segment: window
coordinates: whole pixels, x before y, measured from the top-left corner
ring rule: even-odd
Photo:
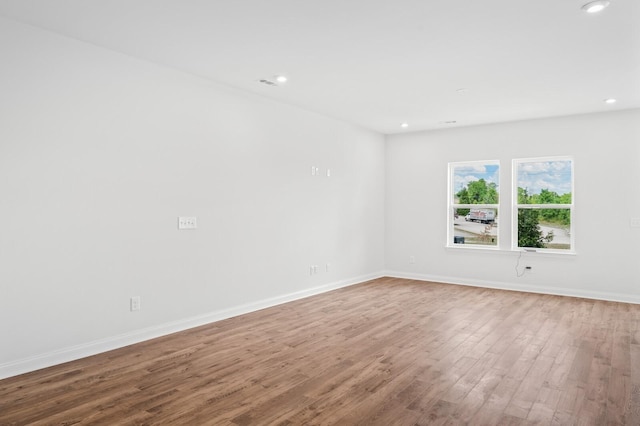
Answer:
[[[574,248],[574,235],[572,226],[574,206],[573,169],[573,160],[568,157],[553,157],[555,158],[522,159],[513,161],[514,200],[512,244],[513,249],[532,249],[544,251],[573,252]]]
[[[498,248],[499,187],[499,161],[478,161],[477,162],[449,163],[449,188],[448,195],[449,199],[448,246],[458,246],[492,248]]]

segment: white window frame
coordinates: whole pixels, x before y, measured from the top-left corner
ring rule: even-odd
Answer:
[[[470,161],[452,162],[448,163],[447,210],[447,238],[446,247],[485,250],[500,250],[500,227],[497,228],[496,240],[495,245],[471,244],[454,244],[454,211],[457,209],[495,209],[497,217],[501,211],[500,204],[502,198],[500,192],[500,183],[498,180],[498,204],[463,204],[455,203],[454,183],[454,171],[456,167],[482,165],[494,165],[498,166],[498,177],[500,176],[501,170],[501,165],[499,160],[478,160],[476,161]]]
[[[512,210],[511,249],[515,251],[531,251],[548,253],[571,254],[575,254],[575,235],[574,228],[575,206],[575,159],[571,156],[553,156],[549,157],[544,157],[512,159]],[[553,161],[569,161],[571,166],[571,204],[520,204],[518,201],[518,166],[525,163],[555,162]],[[570,249],[518,247],[518,213],[520,209],[569,209],[570,213],[569,239]]]

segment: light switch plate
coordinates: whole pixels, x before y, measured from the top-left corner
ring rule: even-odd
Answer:
[[[178,229],[181,230],[192,230],[197,228],[197,218],[195,217],[179,217],[178,220]]]

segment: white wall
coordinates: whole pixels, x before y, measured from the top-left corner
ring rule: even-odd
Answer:
[[[46,32],[0,18],[0,280],[0,377],[8,376],[264,306],[374,277],[384,270],[384,136],[351,125]],[[177,231],[177,216],[198,216],[197,231]],[[332,170],[332,178],[310,176],[311,165]],[[129,297],[141,295],[142,310],[129,312]],[[319,274],[310,277],[310,264],[319,264]]]
[[[390,275],[456,283],[609,299],[640,303],[640,228],[630,228],[630,217],[640,217],[640,110],[623,111],[398,135],[387,137],[386,224],[386,266]],[[511,193],[511,159],[558,155],[572,155],[575,161],[575,210],[574,227],[576,255],[524,254],[522,261],[534,269],[520,278],[516,277],[517,254],[510,251],[510,214],[501,214],[500,226],[503,238],[498,253],[470,249],[446,248],[447,198],[447,162],[496,159],[501,161],[501,209],[510,213]],[[409,256],[415,256],[416,264],[408,264]]]
[[[479,285],[640,302],[639,229],[629,227],[629,218],[640,216],[640,110],[397,135],[386,137],[331,119],[0,18],[0,250],[0,378],[380,275],[385,267],[391,275]],[[500,159],[503,209],[509,208],[511,158],[573,154],[576,178],[576,256],[525,255],[534,272],[517,279],[514,268],[518,256],[509,250],[508,234],[504,234],[500,252],[445,249],[447,162]],[[176,231],[178,215],[197,215],[200,227],[195,231]],[[332,170],[332,178],[310,176],[311,165]],[[142,296],[142,311],[129,312],[129,297]],[[309,264],[319,264],[319,275],[309,276]],[[501,228],[508,229],[508,215],[502,215]]]

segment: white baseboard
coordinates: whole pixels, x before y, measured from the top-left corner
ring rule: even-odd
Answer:
[[[0,365],[0,379],[6,378],[75,360],[148,340],[181,331],[240,315],[292,301],[323,293],[340,288],[357,284],[384,276],[384,273],[380,272],[339,281],[303,290],[213,312],[176,321],[165,323],[131,332],[93,341],[6,363]]]
[[[632,294],[627,294],[604,292],[588,290],[556,287],[540,286],[536,285],[489,281],[468,279],[453,277],[411,273],[395,271],[386,271],[385,276],[397,278],[402,278],[448,284],[461,285],[486,288],[555,295],[618,302],[640,304],[640,296]]]

